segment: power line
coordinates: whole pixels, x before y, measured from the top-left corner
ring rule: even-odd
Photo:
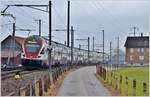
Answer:
[[[107,15],[111,17],[113,22],[109,21],[109,22],[113,23],[118,27],[114,27],[118,30],[119,29],[121,30],[119,31],[122,31],[122,29],[120,29],[122,27],[120,26],[121,24],[119,23],[121,22],[117,22],[116,24],[116,20],[117,21],[114,17],[109,11],[109,10],[106,9],[101,3],[97,1],[97,2],[100,6],[97,6],[94,1],[93,3],[92,1],[92,4],[94,4],[95,8],[101,10],[102,9],[103,12],[107,12],[109,14]],[[100,14],[99,12],[101,11],[96,11]],[[101,7],[101,9],[99,8]],[[118,24],[119,24],[120,24],[119,26]]]
[[[107,8],[104,7],[103,0],[100,4],[100,1],[99,3],[103,9],[107,12],[108,12],[109,16],[113,17],[112,18],[113,21],[114,19],[114,24],[115,22],[116,26],[120,28],[120,26],[122,29],[122,26],[121,26],[122,24],[121,25],[119,21],[118,23],[118,21]],[[121,28],[120,30],[122,30]]]
[[[59,19],[63,25],[66,25],[61,16],[57,11],[54,5],[51,7],[56,11],[54,11],[57,15]]]

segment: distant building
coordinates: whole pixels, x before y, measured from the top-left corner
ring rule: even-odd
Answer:
[[[1,43],[1,64],[4,65],[4,64],[11,65],[15,65],[20,64],[21,60],[22,45],[25,38],[17,36],[15,38],[15,47],[13,52],[13,48],[14,46],[13,41],[13,37],[10,35],[4,39]],[[14,60],[15,63],[13,63]]]
[[[125,46],[126,49],[126,53],[125,60],[127,64],[136,65],[149,65],[149,36],[143,36],[143,34],[140,35],[142,36],[127,37],[127,39],[124,46]]]

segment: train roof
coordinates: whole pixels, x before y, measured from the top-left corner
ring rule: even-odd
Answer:
[[[22,39],[22,41],[21,42],[24,41],[26,38],[29,38],[29,37],[35,37],[35,38],[39,38],[39,35],[33,35],[25,38],[25,37],[21,37],[21,36],[15,36],[16,37],[16,40],[21,40]],[[64,47],[69,48],[71,49],[71,47],[67,47],[65,44],[59,43],[60,42],[52,41],[52,43],[60,45],[60,46],[64,46]],[[74,47],[74,49],[76,49],[76,50],[82,50],[82,51],[86,51],[87,52],[88,50],[85,49],[79,49],[80,48]],[[49,40],[48,40],[48,38],[42,36],[40,38],[45,40],[48,43]],[[102,53],[102,52],[97,52],[97,51],[90,51],[90,52]],[[2,42],[6,39],[3,40]],[[9,35],[10,37],[11,35]],[[21,43],[22,44],[22,43]]]
[[[70,45],[69,47],[68,47],[64,44],[54,41],[51,42],[64,46],[71,49]],[[76,47],[73,48],[75,49],[85,51],[89,51],[85,49],[80,49]],[[49,39],[45,37],[42,36],[42,38],[44,38],[47,42],[48,44]],[[91,51],[90,52],[102,53],[103,52]]]

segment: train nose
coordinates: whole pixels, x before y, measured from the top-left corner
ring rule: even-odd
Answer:
[[[39,56],[36,54],[30,53],[26,53],[26,57],[29,58],[37,58]]]

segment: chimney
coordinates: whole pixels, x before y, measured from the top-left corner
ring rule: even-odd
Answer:
[[[141,33],[141,37],[143,37],[143,33]]]

